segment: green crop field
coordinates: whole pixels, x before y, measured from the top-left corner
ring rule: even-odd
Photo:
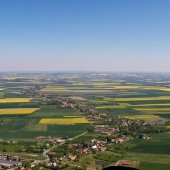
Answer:
[[[146,162],[142,162],[140,165],[140,170],[169,170],[170,168],[170,164],[162,163],[158,163]]]
[[[0,103],[0,109],[13,108],[39,108],[39,104],[37,103],[33,103],[29,102],[31,103]]]
[[[27,139],[35,139],[39,136],[43,136],[60,137],[67,137],[65,136],[73,137],[82,133],[84,132],[76,131],[63,131],[65,132],[61,131],[22,131],[16,130],[18,131],[7,130],[3,130],[5,131],[0,131],[0,138],[7,139],[5,138],[10,139],[20,138]]]
[[[151,135],[151,140],[137,140],[132,143],[136,144],[136,146],[131,149],[130,152],[126,153],[123,157],[123,159],[132,160],[137,160],[141,162],[140,165],[140,170],[153,170],[157,169],[164,170],[169,169],[170,165],[170,144],[169,142],[170,138],[170,134],[164,133],[164,134]]]
[[[68,116],[78,116],[80,113],[77,111],[73,109],[67,108],[41,108],[41,109],[29,116],[34,117],[46,118],[55,117],[53,118]]]
[[[48,131],[62,131],[60,132],[64,131],[62,132],[69,131],[86,131],[89,126],[90,128],[90,125],[82,124],[84,125],[81,124],[79,125],[48,125],[47,127]]]
[[[137,110],[135,110],[131,108],[127,108],[129,107],[125,108],[118,108],[110,109],[112,108],[102,109],[96,109],[101,112],[105,112],[109,114],[116,115],[137,115],[142,114],[142,112]]]
[[[166,134],[167,133],[163,134],[157,135],[152,136],[152,140],[144,140],[142,141],[130,151],[133,152],[146,153],[155,154],[170,154],[170,134]]]
[[[24,130],[22,131],[26,130],[26,129],[28,125],[36,123],[38,120],[35,118],[32,119],[24,117],[16,118],[15,117],[13,118],[12,119],[10,115],[8,118],[2,118],[1,116],[0,121],[1,121],[0,124],[0,131],[9,130],[16,130],[14,131],[20,130]]]

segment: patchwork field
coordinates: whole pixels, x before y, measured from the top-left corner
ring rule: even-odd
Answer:
[[[12,117],[6,117],[8,118],[2,117],[4,118],[0,118],[0,138],[25,138],[30,139],[34,138],[34,139],[38,136],[45,135],[43,136],[62,137],[69,136],[74,137],[72,136],[78,135],[86,131],[90,124],[74,124],[76,125],[68,124],[63,125],[59,124],[48,124],[50,125],[44,124],[39,124],[40,120],[39,118],[25,117],[18,117],[20,118]]]
[[[30,139],[35,138],[40,135],[56,137],[63,137],[68,136],[73,137],[82,133],[86,131],[90,124],[84,122],[86,122],[87,121],[80,117],[80,113],[76,110],[69,108],[59,108],[54,105],[39,107],[41,108],[34,108],[35,106],[39,106],[38,101],[33,99],[34,103],[0,103],[0,108],[4,108],[0,110],[0,138],[25,138]],[[38,124],[41,120],[41,118],[54,118],[69,119],[69,123],[71,118],[76,120],[71,122],[73,123],[68,124],[67,122],[62,122],[64,123],[63,125],[54,123],[55,124]],[[79,123],[80,124],[75,124],[75,123]]]
[[[145,119],[152,120],[150,119],[157,120],[161,117],[159,117],[155,115],[162,114],[170,114],[170,93],[168,96],[168,90],[166,96],[165,93],[159,91],[161,90],[152,90],[156,88],[154,86],[153,89],[150,87],[146,89],[143,89],[145,88],[139,86],[135,86],[137,88],[132,88],[133,86],[129,86],[127,90],[124,86],[114,86],[115,88],[119,87],[119,91],[122,95],[119,94],[114,97],[109,97],[106,95],[102,95],[99,97],[96,96],[92,99],[88,99],[85,101],[81,101],[88,105],[90,105],[94,107],[99,111],[105,112],[111,114],[120,114],[128,116],[129,115],[150,115],[146,118],[145,116],[138,117],[140,119],[147,120]],[[129,95],[127,98],[127,92],[132,93],[132,89],[133,89],[134,94],[135,92],[139,93],[135,95]],[[137,119],[137,117],[130,117],[132,119]],[[145,94],[144,96],[140,95],[140,93]],[[119,95],[121,97],[116,97]],[[161,96],[162,94],[163,93],[163,96]],[[152,119],[151,117],[152,114]]]

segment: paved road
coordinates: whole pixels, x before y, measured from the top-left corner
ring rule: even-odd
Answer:
[[[78,138],[86,134],[87,133],[89,132],[87,131],[79,135],[72,138],[70,138],[70,141]]]
[[[117,166],[120,164],[120,160],[114,165]]]
[[[44,150],[43,155],[47,160],[48,158],[47,153],[49,152],[58,146],[60,146],[66,143],[67,142],[63,142],[57,145],[52,146],[52,147],[47,150]],[[86,134],[87,133],[89,132],[87,131],[79,135],[69,139],[71,141],[80,137]]]

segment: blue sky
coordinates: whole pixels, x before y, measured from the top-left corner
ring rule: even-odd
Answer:
[[[62,71],[71,70],[94,71],[121,71],[170,72],[170,1],[168,0],[0,0],[0,71]]]

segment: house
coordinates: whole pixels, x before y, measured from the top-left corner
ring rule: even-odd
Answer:
[[[77,159],[77,155],[72,156],[74,155],[69,155],[69,159],[73,161],[76,159]]]
[[[57,154],[54,152],[49,151],[49,153],[48,151],[46,155],[50,156],[48,157],[53,157]]]
[[[70,144],[69,143],[68,148],[73,148],[78,146],[78,144]]]
[[[98,148],[96,147],[98,146],[94,145],[93,144],[92,149],[96,150]]]
[[[46,136],[38,136],[37,139],[46,139]]]
[[[129,163],[125,160],[120,160],[119,163],[123,165],[129,165],[131,163]]]

